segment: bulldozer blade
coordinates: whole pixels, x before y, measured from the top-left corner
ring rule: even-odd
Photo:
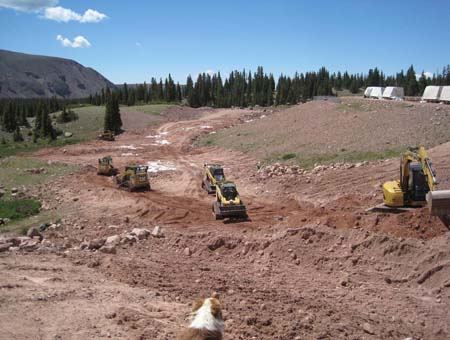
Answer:
[[[431,215],[436,216],[443,216],[450,215],[450,190],[440,190],[436,191],[431,191],[427,193],[426,198],[427,204]]]

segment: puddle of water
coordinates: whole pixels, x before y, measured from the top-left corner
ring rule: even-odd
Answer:
[[[147,162],[148,170],[149,173],[154,173],[162,171],[174,171],[177,169],[176,168],[173,164],[169,163],[162,163],[162,162],[158,160],[159,161],[151,161]]]
[[[120,149],[134,150],[140,149],[142,148],[138,147],[134,146],[136,145],[121,145],[123,146],[118,146],[115,148]]]

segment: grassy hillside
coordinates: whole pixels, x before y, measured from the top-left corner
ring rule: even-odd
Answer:
[[[342,103],[334,103],[323,101],[315,101],[293,106],[269,116],[229,128],[207,136],[200,141],[200,145],[213,145],[235,149],[250,154],[254,157],[266,162],[283,161],[296,162],[304,167],[311,167],[316,163],[323,164],[335,162],[355,162],[396,157],[408,146],[422,145],[430,147],[450,141],[450,107],[434,104],[407,103],[382,100],[373,100],[347,97],[342,99]]]
[[[58,147],[70,144],[73,144],[96,138],[103,128],[105,107],[101,106],[88,106],[77,107],[72,110],[78,114],[78,120],[62,124],[56,122],[56,117],[60,112],[52,114],[54,121],[54,127],[62,131],[63,133],[56,141],[40,140],[36,143],[33,143],[31,133],[33,128],[22,128],[21,132],[26,141],[18,143],[13,142],[12,134],[0,130],[0,158],[22,153],[29,153],[44,147]],[[151,104],[149,105],[144,105],[125,107],[121,107],[122,118],[125,124],[129,124],[131,128],[135,128],[133,121],[137,122],[139,127],[143,127],[142,124],[149,124],[155,119],[160,120],[160,116],[162,112],[171,106],[167,104]],[[151,116],[143,123],[140,117],[142,114]],[[64,137],[64,132],[68,132],[74,134],[70,137]],[[35,124],[32,117],[29,121],[31,127]],[[1,144],[2,138],[6,138],[7,144]]]

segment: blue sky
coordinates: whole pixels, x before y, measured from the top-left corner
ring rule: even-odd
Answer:
[[[56,56],[73,59],[86,66],[93,67],[115,83],[148,81],[152,76],[163,77],[170,72],[177,81],[184,83],[187,75],[211,70],[226,73],[234,69],[255,69],[260,64],[269,72],[290,74],[312,70],[325,66],[332,71],[345,70],[352,72],[366,72],[377,65],[389,75],[413,63],[417,71],[435,72],[450,63],[450,45],[448,41],[450,30],[450,0],[419,0],[369,1],[359,0],[323,1],[281,0],[277,1],[253,0],[204,1],[102,0],[85,1],[79,0],[0,0],[0,48],[27,53]]]

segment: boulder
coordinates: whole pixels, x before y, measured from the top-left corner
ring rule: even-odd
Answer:
[[[146,239],[150,234],[150,233],[147,229],[135,228],[131,231],[131,233],[129,234],[134,235],[140,240]]]
[[[157,225],[158,226],[155,226],[151,234],[153,236],[151,237],[159,238],[163,238],[164,236],[164,235],[163,231],[161,227]]]
[[[121,239],[122,238],[118,235],[114,235],[112,236],[108,236],[110,237],[106,238],[105,245],[109,245],[110,244],[115,245],[120,243]]]
[[[65,132],[64,133],[64,137],[68,138],[73,136],[73,133],[68,131],[67,131]]]
[[[106,244],[100,248],[99,251],[103,253],[110,254],[116,254],[116,245],[114,244]]]
[[[105,243],[105,239],[94,239],[96,240],[92,240],[88,242],[87,248],[90,250],[96,250],[102,247]]]
[[[18,188],[14,187],[12,188],[11,189],[11,193],[13,193],[13,194],[18,192]]]
[[[8,251],[11,246],[12,248],[13,244],[11,243],[6,242],[4,243],[0,243],[0,253],[3,252]]]
[[[39,237],[40,240],[44,239],[43,238],[42,234],[41,234],[37,228],[33,227],[31,228],[27,231],[27,236],[30,238]]]
[[[191,256],[192,253],[189,247],[186,247],[183,252],[183,254],[187,256]]]

